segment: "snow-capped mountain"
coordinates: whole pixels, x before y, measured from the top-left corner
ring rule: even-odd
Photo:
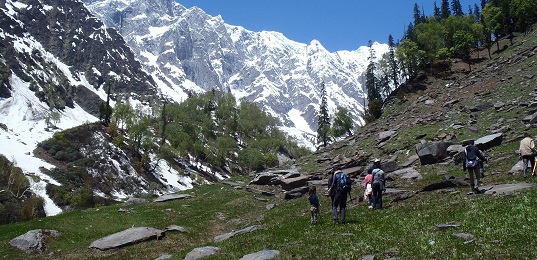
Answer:
[[[155,82],[144,71],[123,39],[114,29],[108,28],[90,13],[80,1],[7,0],[0,3],[0,153],[20,167],[30,182],[32,192],[44,198],[46,215],[53,215],[62,211],[48,196],[46,189],[48,184],[61,186],[58,182],[43,172],[56,167],[38,158],[32,153],[40,142],[52,137],[55,132],[82,125],[88,122],[96,122],[100,103],[107,98],[106,89],[107,82],[112,82],[115,95],[127,95],[135,102],[145,102],[152,99],[158,99]],[[161,165],[157,165],[155,177],[170,191],[192,188],[191,178],[179,180],[180,175],[162,166],[163,171],[159,171]],[[121,170],[131,167],[128,162],[107,158],[107,154],[101,152],[104,164],[111,167],[105,169],[87,168],[98,180],[99,174],[108,175],[113,171],[118,176],[130,175],[137,179],[136,173]],[[107,191],[108,195],[115,198],[126,196],[121,189]]]
[[[214,89],[231,92],[238,98],[246,98],[257,103],[262,109],[278,119],[285,131],[302,139],[303,143],[313,148],[317,126],[317,113],[320,100],[320,86],[323,81],[326,87],[329,111],[334,112],[337,106],[347,108],[354,117],[356,125],[363,124],[362,115],[364,111],[364,72],[368,64],[369,48],[365,46],[353,51],[328,52],[316,39],[307,44],[295,42],[276,32],[252,32],[242,27],[229,25],[219,16],[213,17],[196,7],[187,9],[173,0],[82,0],[93,14],[101,19],[107,26],[115,28],[124,38],[144,67],[151,75],[163,94],[176,101],[184,100],[188,93],[198,93]],[[388,45],[375,43],[372,47],[380,58],[388,49]]]

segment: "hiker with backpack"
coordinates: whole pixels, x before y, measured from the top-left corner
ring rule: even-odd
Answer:
[[[519,155],[523,161],[524,168],[523,169],[523,177],[527,179],[527,169],[529,163],[533,171],[532,172],[532,176],[536,176],[534,171],[535,167],[535,155],[536,153],[534,141],[530,136],[531,135],[527,132],[524,133],[524,138],[521,140],[519,150]]]
[[[379,168],[374,168],[372,171],[372,191],[373,209],[381,209],[383,208],[382,201],[382,194],[385,190],[385,175],[383,170]]]
[[[469,175],[471,184],[472,191],[477,194],[481,193],[479,189],[479,184],[481,183],[478,162],[478,160],[482,160],[484,162],[488,161],[484,156],[484,155],[474,144],[474,140],[467,141],[467,145],[464,150],[464,154],[463,169],[464,171],[468,170]]]
[[[338,170],[334,173],[332,180],[329,191],[329,195],[331,190],[335,191],[332,204],[333,220],[334,224],[340,224],[338,223],[344,224],[346,215],[347,195],[351,190],[352,181],[347,174],[342,171]],[[339,221],[338,214],[338,208],[339,206],[339,211],[341,218],[341,222]]]

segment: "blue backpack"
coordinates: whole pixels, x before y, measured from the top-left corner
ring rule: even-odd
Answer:
[[[337,182],[337,190],[340,191],[349,192],[351,191],[352,181],[348,176],[348,175],[342,172],[341,171],[338,175]]]

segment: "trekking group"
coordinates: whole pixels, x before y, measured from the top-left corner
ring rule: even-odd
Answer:
[[[334,224],[344,224],[346,220],[347,206],[348,197],[351,193],[351,188],[353,184],[353,180],[344,172],[338,167],[334,167],[333,171],[328,180],[328,195],[331,201],[331,206]],[[478,188],[482,184],[481,180],[485,175],[484,163],[488,161],[485,155],[475,144],[474,140],[468,140],[463,143],[464,148],[462,164],[464,172],[468,171],[471,189],[474,194],[480,194],[482,191]],[[383,209],[382,199],[383,194],[386,190],[385,184],[386,180],[385,174],[381,167],[380,159],[374,159],[373,165],[367,169],[367,174],[364,179],[364,191],[363,198],[368,204],[368,209]],[[526,132],[521,140],[518,152],[519,156],[523,163],[523,177],[527,179],[527,171],[528,165],[532,170],[532,176],[535,176],[536,167],[535,158],[537,154],[533,138]],[[318,222],[319,212],[320,203],[317,195],[315,186],[311,186],[308,190],[312,225]]]

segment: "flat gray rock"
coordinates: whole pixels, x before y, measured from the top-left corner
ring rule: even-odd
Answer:
[[[155,239],[159,239],[164,236],[164,232],[160,230],[154,228],[146,227],[134,227],[99,239],[92,242],[89,248],[101,250],[107,250],[121,247],[142,242],[145,241]]]
[[[175,225],[171,225],[167,227],[166,227],[164,231],[166,232],[169,231],[178,231],[182,233],[188,233],[188,230],[185,228],[181,226]]]
[[[500,184],[492,186],[485,186],[479,188],[482,190],[486,190],[482,193],[484,194],[507,195],[509,195],[515,192],[534,188],[535,186],[534,184],[530,183],[511,183],[509,184]]]
[[[451,224],[439,224],[435,225],[435,228],[438,230],[446,229],[451,228],[457,228],[461,226],[461,224],[455,223]]]
[[[24,234],[17,237],[13,239],[9,242],[10,245],[19,249],[27,253],[38,252],[44,252],[47,246],[46,243],[48,237],[58,238],[61,234],[55,230],[49,230],[37,229],[35,230],[31,230]]]
[[[466,241],[471,241],[474,237],[474,235],[470,233],[457,233],[452,235],[454,236],[454,237],[462,239]]]
[[[216,254],[220,251],[220,248],[211,246],[205,246],[207,247],[202,247],[193,249],[193,250],[186,255],[184,259],[187,260],[193,260],[202,258],[208,256]]]
[[[168,194],[166,195],[160,196],[160,197],[154,200],[154,202],[162,202],[171,200],[184,199],[191,198],[194,196],[187,194]]]
[[[280,251],[276,250],[263,250],[261,251],[243,256],[240,260],[265,260],[272,259],[276,257],[280,254]]]
[[[257,230],[258,228],[258,226],[254,225],[255,226],[250,226],[246,228],[237,231],[233,231],[222,235],[219,235],[214,238],[214,242],[220,242],[230,238],[237,235],[253,232]]]

